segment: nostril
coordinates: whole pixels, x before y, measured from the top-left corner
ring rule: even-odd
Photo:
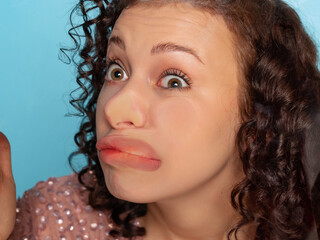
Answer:
[[[124,127],[122,128],[132,127],[130,126],[134,127],[134,124],[130,121],[126,121],[118,123],[117,122],[117,127],[120,128],[121,128]]]

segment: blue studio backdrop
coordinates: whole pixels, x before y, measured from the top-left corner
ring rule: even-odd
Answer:
[[[65,64],[58,59],[59,48],[63,46],[73,46],[67,32],[70,27],[69,20],[70,12],[77,0],[11,0],[2,2],[0,9],[0,29],[1,37],[0,44],[0,130],[6,134],[11,144],[13,170],[17,188],[17,196],[22,196],[23,192],[32,187],[40,180],[45,180],[51,176],[62,176],[72,173],[68,163],[68,155],[77,148],[73,141],[73,137],[79,127],[80,119],[76,117],[67,117],[66,114],[75,112],[69,103],[69,93],[77,87],[75,80],[76,72],[74,66]],[[320,0],[287,0],[287,2],[297,10],[309,33],[316,42],[319,50],[320,34]],[[84,160],[79,158],[80,163]]]

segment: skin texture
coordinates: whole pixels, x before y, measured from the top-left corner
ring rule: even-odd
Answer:
[[[142,140],[148,143],[159,155],[161,162],[160,168],[151,172],[116,166],[111,166],[101,162],[108,189],[116,197],[133,202],[148,203],[148,214],[141,220],[147,231],[147,239],[226,239],[225,235],[238,218],[229,202],[231,189],[242,177],[241,165],[235,154],[235,138],[239,125],[238,99],[239,83],[239,71],[232,36],[222,18],[196,9],[186,4],[169,4],[158,8],[135,6],[123,11],[116,23],[110,38],[122,39],[122,43],[109,42],[107,57],[116,61],[118,65],[111,65],[97,102],[97,139],[112,134]],[[171,75],[163,77],[162,73],[169,69],[177,69],[183,72],[192,83],[190,87],[179,90],[167,81],[178,77]],[[157,44],[171,43],[192,49],[192,52],[178,49],[163,51],[152,51]],[[119,69],[124,77],[119,80],[109,79],[114,68]],[[188,86],[182,79],[178,78],[182,87]]]
[[[15,221],[16,194],[15,189],[15,185],[12,173],[11,162],[10,149],[10,145],[7,138],[4,134],[0,132],[0,208],[1,216],[6,216],[0,218],[0,240],[4,240],[8,238],[13,229]]]

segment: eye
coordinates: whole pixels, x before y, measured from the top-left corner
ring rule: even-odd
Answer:
[[[168,76],[167,76],[161,80],[161,85],[167,88],[167,87],[170,88],[177,88],[188,87],[188,83],[187,85],[184,80],[179,77],[170,75]]]
[[[117,63],[113,62],[113,63],[108,64],[106,75],[107,80],[112,81],[123,81],[128,79],[128,77],[124,69]]]
[[[170,69],[161,74],[161,79],[158,85],[164,88],[182,90],[190,88],[190,81],[186,75],[182,71],[174,69]]]

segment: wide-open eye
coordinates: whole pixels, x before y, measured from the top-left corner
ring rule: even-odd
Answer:
[[[174,75],[169,75],[161,79],[160,85],[165,88],[179,88],[190,87],[188,86],[190,85],[185,82],[187,81],[182,78]]]
[[[119,64],[115,63],[111,63],[108,68],[106,74],[106,76],[107,80],[112,81],[124,81],[128,79],[128,77],[125,71]]]
[[[158,86],[160,86],[160,87],[172,90],[176,89],[179,90],[186,90],[190,89],[191,83],[190,79],[189,78],[185,73],[180,70],[173,68],[169,69],[168,69],[162,73],[160,77],[160,81],[158,82]]]

